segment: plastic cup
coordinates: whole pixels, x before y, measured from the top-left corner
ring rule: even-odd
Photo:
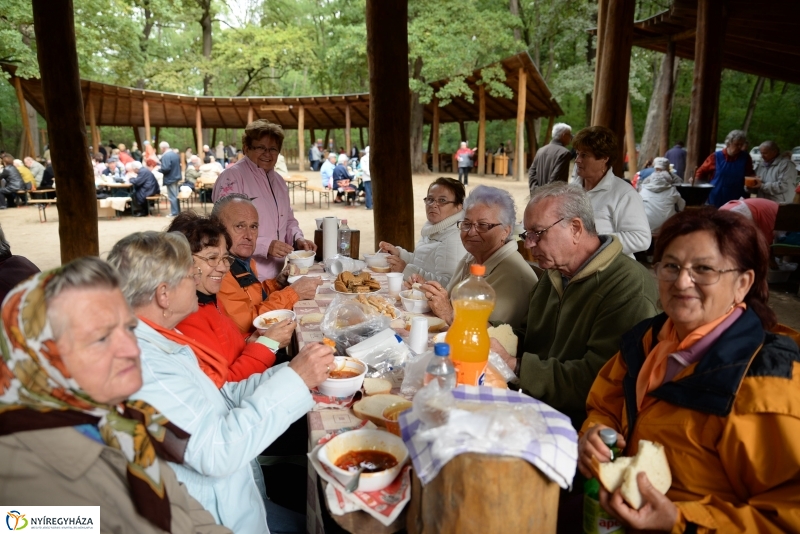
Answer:
[[[384,422],[387,429],[391,433],[401,437],[401,431],[399,423],[399,417],[401,413],[413,407],[412,402],[408,401],[403,402],[398,402],[385,408],[382,415],[383,415]]]
[[[398,296],[402,290],[403,282],[403,273],[387,273],[388,287],[388,291],[390,295],[394,296]]]
[[[745,186],[748,188],[752,188],[756,186],[758,182],[757,178],[755,177],[746,177],[745,180]]]
[[[428,321],[426,317],[413,317],[411,324],[411,328],[409,336],[409,340],[408,344],[410,349],[417,354],[421,354],[426,351],[428,343]]]

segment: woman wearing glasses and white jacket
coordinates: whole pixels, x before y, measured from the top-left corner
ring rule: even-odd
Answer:
[[[464,203],[465,213],[464,219],[458,223],[460,238],[467,252],[457,266],[454,274],[446,288],[436,281],[428,280],[421,287],[429,301],[432,311],[450,325],[453,320],[453,310],[448,296],[456,285],[470,276],[470,266],[474,264],[484,265],[486,269],[485,281],[495,289],[496,299],[494,310],[488,319],[492,322],[506,323],[515,328],[525,326],[531,291],[538,281],[536,274],[519,253],[513,234],[516,218],[515,202],[507,191],[494,187],[478,186],[471,193]]]
[[[465,196],[464,186],[458,181],[450,178],[440,177],[429,186],[425,202],[427,221],[421,231],[421,238],[416,245],[414,253],[384,241],[379,244],[380,249],[390,254],[388,259],[392,272],[403,272],[405,281],[409,281],[412,277],[435,281],[442,285],[447,285],[456,269],[458,263],[466,253],[456,225],[465,216],[462,208]]]

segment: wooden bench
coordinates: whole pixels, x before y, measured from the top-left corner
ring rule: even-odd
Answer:
[[[39,215],[39,219],[41,223],[47,222],[46,211],[47,205],[57,203],[57,199],[33,199],[28,201],[29,204],[35,204],[39,205],[38,213]]]
[[[159,217],[161,213],[161,208],[160,203],[162,198],[166,198],[161,195],[154,195],[146,197],[147,205],[148,216],[150,216],[150,201],[154,201],[154,206]]]
[[[324,195],[327,203],[327,207],[330,208],[331,197],[331,190],[318,185],[310,184],[306,183],[304,190],[305,196],[304,200],[305,204],[304,209],[307,209],[308,202],[307,201],[307,194],[310,192],[312,195],[312,206],[315,202],[314,197],[314,193],[319,193],[319,207],[322,208],[322,200]]]

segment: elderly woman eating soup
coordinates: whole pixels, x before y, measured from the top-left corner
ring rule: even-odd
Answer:
[[[100,528],[103,532],[192,534],[198,532],[231,532],[220,526],[180,484],[167,462],[182,464],[189,435],[146,402],[129,399],[142,385],[139,351],[133,331],[138,321],[120,291],[118,275],[109,265],[97,258],[85,257],[50,272],[39,273],[14,288],[3,303],[0,342],[0,502],[31,506],[100,506]]]
[[[448,284],[460,259],[464,256],[465,250],[460,238],[457,223],[464,215],[462,210],[465,194],[465,188],[459,181],[441,176],[429,186],[427,195],[423,200],[426,207],[427,221],[420,232],[422,236],[413,253],[402,248],[383,241],[379,243],[379,247],[391,255],[387,258],[393,272],[402,272],[406,281],[413,275],[417,275],[427,280],[433,280],[443,285]]]
[[[332,349],[322,344],[307,345],[289,364],[282,364],[238,382],[225,382],[220,389],[201,369],[189,338],[182,342],[182,334],[175,327],[198,308],[196,286],[202,275],[197,272],[189,244],[183,235],[176,233],[143,232],[130,235],[115,244],[108,259],[119,271],[125,281],[123,292],[140,321],[134,332],[142,352],[143,387],[133,396],[159,407],[164,415],[190,433],[183,465],[173,466],[180,481],[186,484],[188,491],[208,509],[219,523],[238,533],[267,533],[267,525],[285,521],[290,512],[265,498],[263,477],[254,459],[294,422],[310,410],[314,404],[309,390],[325,380],[333,362]]]
[[[603,367],[593,385],[587,401],[587,416],[579,443],[579,468],[585,476],[593,475],[592,458],[600,462],[610,461],[609,451],[598,436],[601,429],[612,428],[625,455],[635,455],[641,439],[663,444],[672,474],[672,484],[665,496],[656,491],[644,473],[636,477],[644,503],[638,511],[624,502],[618,489],[613,495],[601,490],[600,501],[606,510],[636,530],[668,532],[800,532],[800,440],[800,354],[795,339],[777,334],[776,317],[767,302],[768,248],[753,224],[738,214],[709,208],[680,212],[664,223],[653,255],[663,313],[638,325],[622,337],[620,352]]]
[[[519,253],[516,242],[512,236],[516,218],[514,201],[507,191],[495,187],[477,186],[465,201],[465,218],[457,224],[460,229],[460,238],[467,252],[456,268],[455,273],[446,288],[436,281],[427,281],[414,274],[408,283],[422,283],[420,290],[424,292],[433,312],[449,324],[453,321],[454,313],[449,297],[450,291],[459,283],[470,276],[470,265],[481,264],[486,267],[485,279],[496,291],[496,303],[489,320],[493,322],[506,323],[515,328],[524,326],[526,322],[530,292],[538,281],[536,274]]]

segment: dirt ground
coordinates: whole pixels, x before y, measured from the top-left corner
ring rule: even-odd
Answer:
[[[36,206],[21,208],[0,210],[0,223],[14,254],[25,256],[43,270],[57,267],[60,263],[60,251],[58,229],[58,214],[55,205],[47,208],[48,223],[40,224]],[[295,194],[294,212],[306,236],[313,237],[315,218],[333,215],[347,220],[350,227],[361,231],[360,250],[362,254],[375,252],[375,239],[373,217],[375,212],[366,210],[363,206],[347,207],[340,204],[331,204],[330,209],[324,204],[320,210],[318,198],[316,205],[304,209],[303,193],[298,190]],[[142,218],[124,217],[118,220],[98,220],[101,256],[105,256],[117,240],[133,232],[148,230],[164,230],[169,224],[169,219],[163,215],[169,211],[162,208],[162,215]],[[789,289],[797,286],[775,287],[771,292],[771,303],[782,323],[800,330],[800,298]],[[517,219],[521,220],[528,195],[527,183],[514,181],[509,178],[480,177],[470,176],[470,186],[467,191],[478,185],[488,185],[500,187],[510,192],[515,199],[518,211]],[[415,234],[418,235],[425,221],[425,216],[422,202],[429,184],[437,176],[433,175],[413,175],[415,206]],[[315,182],[319,181],[319,174],[313,172],[295,173],[302,174]],[[202,213],[202,208],[197,202],[194,208]],[[456,179],[456,175],[443,174]]]

